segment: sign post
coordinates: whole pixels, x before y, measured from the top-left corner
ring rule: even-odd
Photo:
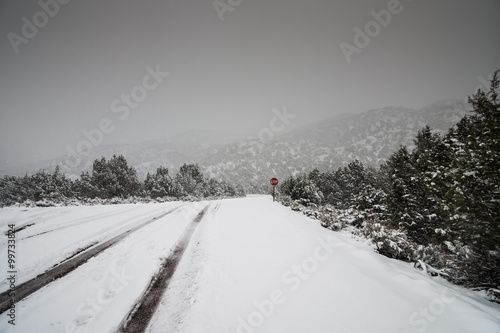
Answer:
[[[270,181],[270,182],[273,187],[273,202],[275,201],[276,191],[275,193],[275,188],[278,183],[278,179],[276,178],[272,178]]]

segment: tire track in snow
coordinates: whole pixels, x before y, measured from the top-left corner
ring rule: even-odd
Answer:
[[[188,226],[181,236],[170,256],[164,261],[158,273],[152,279],[148,287],[143,295],[138,301],[129,314],[122,322],[116,332],[123,333],[142,333],[146,331],[150,321],[158,306],[185,251],[193,233],[207,212],[210,205],[207,205],[193,220]]]
[[[31,226],[35,225],[35,223],[29,223],[31,224],[27,224],[17,227],[18,228],[14,229],[14,233],[17,234],[21,231]],[[8,231],[5,231],[4,234],[5,235],[7,236],[9,233]]]
[[[127,211],[123,212],[119,212],[113,211],[105,213],[97,214],[87,217],[80,219],[75,220],[68,222],[64,222],[64,224],[60,224],[50,229],[31,235],[18,239],[18,241],[31,238],[38,236],[68,228],[82,225],[88,223],[99,221],[105,217],[109,217],[117,214],[127,214],[131,211]],[[22,226],[18,231],[24,230],[27,227],[37,224],[33,223],[26,226]]]
[[[109,240],[94,247],[90,247],[90,249],[75,256],[68,260],[68,258],[64,260],[59,264],[32,279],[21,284],[16,287],[16,295],[15,299],[17,303],[52,282],[66,275],[102,252],[122,240],[130,234],[170,214],[180,207],[177,207],[170,210],[144,222],[116,236]],[[10,308],[10,299],[9,294],[10,290],[0,293],[0,314],[6,311]]]

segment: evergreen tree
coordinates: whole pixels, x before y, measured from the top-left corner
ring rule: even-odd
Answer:
[[[348,165],[344,170],[344,174],[345,178],[344,183],[345,183],[344,190],[344,197],[346,200],[348,207],[353,207],[357,206],[356,198],[359,198],[358,194],[363,190],[366,185],[366,179],[367,175],[363,164],[357,160],[354,160],[348,164]]]
[[[98,192],[97,188],[93,185],[92,181],[92,177],[90,176],[88,172],[82,172],[80,178],[75,181],[73,186],[74,190],[73,190],[76,195],[81,199],[86,198],[90,198],[92,199],[98,196]]]
[[[302,199],[307,203],[311,203],[318,204],[322,202],[323,196],[316,185],[309,178],[304,175],[304,176],[297,178],[296,182],[292,190],[291,197],[292,200],[297,200]]]
[[[309,173],[308,177],[318,188],[322,181],[322,175],[320,171],[316,168]]]
[[[18,177],[11,176],[7,176],[7,175],[0,179],[0,203],[3,207],[3,205],[10,205],[14,204],[18,202],[23,202],[28,198],[22,191],[22,185]]]
[[[493,250],[499,252],[500,236],[500,111],[498,96],[499,80],[499,71],[496,71],[491,82],[490,90],[486,92],[479,90],[473,96],[469,97],[469,102],[473,108],[473,114],[463,118],[456,127],[451,129],[447,137],[453,150],[454,158],[450,171],[454,174],[453,192],[451,196],[455,203],[453,210],[456,217],[455,226],[465,241],[471,244],[482,253],[488,253]]]
[[[171,177],[167,168],[161,166],[156,169],[155,175],[148,173],[144,182],[146,194],[154,198],[169,196],[174,194],[173,187],[173,181]]]
[[[201,170],[197,164],[184,164],[180,169],[175,178],[175,191],[178,197],[192,195],[198,197],[202,197],[204,193],[204,187],[205,183],[203,174]]]
[[[206,190],[205,195],[206,197],[211,196],[222,196],[226,194],[226,192],[224,186],[219,182],[212,178],[206,182]]]
[[[407,229],[411,237],[416,240],[420,240],[419,230],[419,226],[416,221],[420,220],[420,215],[417,209],[418,204],[415,194],[415,170],[412,164],[412,160],[410,154],[405,146],[401,146],[400,149],[391,156],[384,167],[387,178],[388,185],[386,202],[388,212],[390,216],[390,221],[395,228],[403,227]]]
[[[51,181],[51,198],[56,199],[69,198],[74,196],[73,189],[73,182],[64,175],[60,170],[59,166],[57,166],[51,176],[50,183]]]
[[[331,184],[332,189],[330,193],[327,198],[328,202],[338,208],[345,209],[349,207],[348,199],[350,195],[347,188],[348,178],[346,174],[346,169],[338,168],[336,172],[333,175],[333,181]]]
[[[283,193],[285,195],[291,196],[293,189],[295,185],[295,180],[293,176],[290,176],[290,177],[286,179],[279,184],[279,192]]]
[[[432,133],[431,128],[427,126],[418,132],[416,139],[414,140],[415,148],[412,152],[411,157],[411,162],[414,170],[413,181],[413,195],[415,199],[416,218],[415,222],[418,230],[413,231],[419,233],[417,238],[425,244],[430,241],[439,242],[438,238],[441,238],[444,234],[450,236],[450,229],[446,222],[449,220],[449,204],[446,198],[450,183],[447,170],[452,160],[450,152],[442,138],[438,133]]]
[[[91,183],[97,191],[97,194],[100,198],[125,197],[136,195],[139,188],[139,183],[136,170],[132,167],[128,167],[126,160],[122,155],[118,156],[115,155],[108,161],[103,157],[99,160],[94,161],[91,179]]]
[[[244,187],[242,186],[244,185],[238,184],[235,187],[235,196],[244,197],[246,195],[246,191]]]
[[[327,171],[322,174],[322,178],[321,183],[317,185],[322,193],[324,198],[324,203],[328,203],[333,204],[335,203],[335,198],[337,195],[339,191],[336,180],[335,179],[335,173],[331,171]]]

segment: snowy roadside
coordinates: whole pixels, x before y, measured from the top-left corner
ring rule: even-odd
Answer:
[[[179,206],[179,202],[156,205],[147,204],[141,205],[59,207],[49,208],[33,208],[21,209],[12,207],[0,209],[0,228],[2,232],[7,229],[7,225],[12,224],[18,226],[30,226],[16,233],[17,285],[33,278],[83,249],[95,244],[103,242],[119,234],[128,228],[150,218],[163,211]],[[7,258],[7,237],[2,237],[0,244],[0,258]],[[0,283],[0,291],[7,290],[7,281],[3,280]],[[3,260],[0,264],[0,269],[4,270],[7,263]]]
[[[147,330],[151,333],[177,332],[188,333],[259,333],[347,332],[351,333],[378,332],[412,333],[417,332],[477,332],[496,333],[500,331],[500,305],[489,302],[480,294],[452,284],[440,277],[433,277],[414,268],[412,264],[388,258],[374,252],[368,241],[353,238],[349,231],[334,232],[324,228],[315,220],[293,211],[272,200],[269,196],[250,196],[246,198],[223,200],[213,203],[193,235]],[[7,312],[0,315],[0,332],[115,332],[147,287],[189,223],[206,206],[206,202],[184,203],[174,212],[140,229],[67,275],[41,289],[16,305],[17,326],[9,326]],[[50,221],[55,227],[71,213],[76,214],[90,207],[70,207],[58,223],[56,217],[61,207],[28,214],[31,218]],[[124,215],[103,206],[86,215],[90,219],[105,221],[118,214],[115,222],[133,214],[123,205]],[[168,206],[156,205],[134,206],[145,214],[153,215]],[[76,222],[72,227],[59,229],[53,232],[61,237],[74,236],[72,229],[81,226]],[[49,226],[35,224],[19,233],[37,233],[36,228]],[[4,220],[13,221],[25,211],[3,215]],[[141,222],[131,217],[130,225]]]
[[[322,227],[315,221],[276,203],[266,196],[242,199],[224,200],[215,217],[206,221],[196,236],[200,241],[190,245],[192,252],[190,262],[183,262],[173,282],[190,288],[176,288],[174,297],[165,301],[148,332],[183,332],[187,333],[218,332],[252,333],[257,332],[385,332],[498,332],[500,328],[500,306],[487,301],[478,294],[450,283],[439,277],[433,278],[404,262],[388,258],[373,252],[373,248],[368,243],[354,240],[349,232],[332,232]],[[178,320],[176,325],[168,326],[173,320]],[[183,304],[179,310],[175,304]]]
[[[0,316],[0,332],[33,332],[34,327],[39,332],[113,332],[146,288],[151,278],[158,270],[163,259],[168,255],[187,225],[202,207],[204,203],[186,203],[174,212],[138,230],[97,256],[92,258],[72,272],[48,285],[16,304],[16,326],[8,325],[7,311]],[[142,213],[157,214],[160,207],[151,205],[143,207]],[[62,229],[59,237],[68,236],[69,229]],[[72,209],[80,210],[80,206]]]
[[[500,304],[500,290],[489,284],[483,284],[479,285],[469,282],[467,276],[463,271],[463,266],[468,264],[463,259],[472,260],[468,256],[470,249],[462,244],[458,243],[446,242],[442,245],[431,244],[425,245],[418,244],[412,241],[404,230],[394,228],[389,222],[384,220],[383,215],[369,210],[365,211],[359,211],[355,209],[338,209],[330,205],[303,204],[300,200],[291,201],[289,197],[282,197],[280,201],[284,206],[289,207],[294,211],[299,212],[313,219],[317,220],[320,225],[332,231],[346,230],[352,233],[353,237],[361,240],[365,240],[372,245],[376,252],[388,257],[412,263],[417,268],[433,276],[438,275],[455,284],[462,285],[478,291],[487,299]]]

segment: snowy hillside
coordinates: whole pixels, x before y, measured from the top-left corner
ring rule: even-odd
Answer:
[[[146,331],[151,333],[178,332],[186,333],[227,332],[243,333],[260,332],[316,333],[339,332],[476,332],[500,332],[500,305],[487,301],[482,294],[453,285],[440,278],[433,278],[409,264],[376,254],[366,240],[354,240],[349,232],[336,233],[321,227],[317,222],[276,203],[266,195],[213,202],[149,204],[85,207],[36,208],[4,208],[0,210],[0,231],[5,232],[10,224],[15,224],[17,231],[17,285],[65,260],[74,260],[118,235],[125,235],[113,245],[99,252],[62,277],[42,287],[26,298],[17,302],[15,310],[16,326],[11,326],[6,312],[0,315],[0,332],[116,332],[139,301],[149,294],[147,289],[151,279],[175,253],[179,240],[197,216],[201,218],[166,289],[161,291]],[[1,255],[6,258],[6,238],[2,238]],[[6,282],[2,281],[0,292],[8,289]],[[123,232],[137,226],[135,232]],[[7,271],[2,260],[1,269]]]
[[[274,175],[283,178],[317,168],[321,170],[332,169],[347,165],[351,160],[358,159],[364,164],[376,166],[382,163],[402,145],[413,146],[413,141],[418,131],[427,125],[439,132],[445,132],[459,121],[467,112],[467,108],[463,101],[453,100],[445,100],[428,106],[418,111],[400,107],[390,107],[355,115],[340,115],[315,124],[296,129],[267,143],[257,139],[229,145],[210,155],[199,163],[210,175],[224,177],[233,182],[243,181],[246,186],[258,191],[265,190],[260,184],[267,184],[268,175]]]
[[[402,144],[412,146],[414,137],[421,128],[427,125],[440,132],[445,132],[467,113],[467,107],[462,100],[447,100],[432,104],[419,110],[414,110],[401,107],[389,107],[354,115],[338,115],[316,124],[300,127],[270,141],[263,141],[257,138],[237,141],[236,136],[209,131],[191,132],[165,140],[118,146],[98,146],[87,156],[82,156],[82,162],[75,167],[65,166],[64,158],[30,166],[24,171],[22,167],[11,173],[21,175],[25,172],[34,172],[40,169],[53,170],[57,164],[63,165],[61,171],[69,176],[78,177],[82,170],[90,170],[94,159],[104,156],[109,158],[114,154],[123,154],[131,166],[136,168],[140,178],[144,178],[147,172],[154,172],[158,166],[163,165],[170,169],[177,169],[184,163],[198,163],[208,176],[228,180],[234,184],[240,183],[251,192],[261,192],[265,190],[261,184],[267,184],[268,175],[274,175],[283,178],[317,168],[322,169],[337,168],[357,159],[366,164],[377,165],[384,162]]]
[[[178,169],[183,163],[195,163],[217,150],[217,148],[223,146],[236,142],[241,139],[238,135],[230,133],[225,133],[209,130],[200,130],[196,131],[191,131],[181,134],[169,137],[163,140],[156,140],[131,144],[103,145],[95,146],[87,155],[78,155],[78,160],[74,159],[70,159],[68,164],[65,156],[57,159],[26,165],[15,169],[2,171],[9,175],[18,175],[22,176],[26,173],[34,173],[41,169],[52,170],[58,165],[61,167],[61,171],[71,178],[75,178],[79,177],[82,171],[90,171],[94,160],[99,159],[103,156],[109,158],[114,155],[123,155],[136,170],[141,178],[145,178],[146,172],[154,172],[158,166],[164,166],[170,169]]]

